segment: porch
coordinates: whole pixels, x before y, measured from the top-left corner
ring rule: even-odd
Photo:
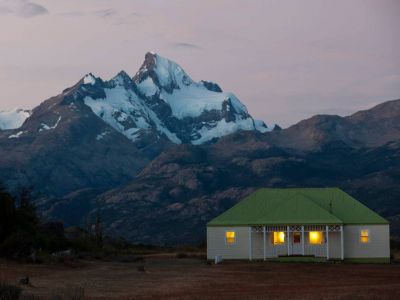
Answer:
[[[343,225],[290,225],[268,226],[259,225],[247,227],[249,231],[248,238],[248,252],[249,260],[264,260],[286,256],[297,256],[323,258],[328,260],[333,258],[343,260],[344,258],[344,248]]]

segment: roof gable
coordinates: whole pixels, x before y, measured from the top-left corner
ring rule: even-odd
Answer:
[[[341,190],[336,188],[327,188],[281,189],[274,189],[264,188],[256,191],[237,204],[208,223],[208,226],[234,226],[257,225],[266,225],[315,224],[387,224],[388,222],[377,214]]]

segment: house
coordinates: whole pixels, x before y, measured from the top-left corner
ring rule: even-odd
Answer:
[[[272,189],[263,188],[256,191],[225,212],[210,221],[207,225],[207,256],[209,260],[219,256],[223,259],[247,259],[252,260],[271,259],[283,256],[305,256],[339,260],[346,260],[372,262],[390,262],[389,222],[346,193],[337,188],[318,188]]]

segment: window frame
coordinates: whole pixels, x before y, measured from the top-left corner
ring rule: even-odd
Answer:
[[[362,244],[369,244],[371,240],[371,238],[370,229],[360,229],[359,232],[359,243]],[[368,238],[366,242],[362,241],[363,236]],[[367,232],[367,236],[363,235],[362,234],[363,231],[366,231]]]
[[[229,246],[236,245],[237,243],[237,231],[232,229],[228,229],[230,230],[225,230],[224,235],[224,237],[225,245]],[[227,233],[229,232],[233,232],[234,234],[234,242],[232,243],[228,243],[227,238]]]

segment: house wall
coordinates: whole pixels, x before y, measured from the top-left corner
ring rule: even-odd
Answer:
[[[344,258],[390,258],[389,225],[348,225],[343,227],[344,247]],[[207,259],[214,259],[216,255],[220,255],[225,259],[249,259],[249,227],[207,227]],[[329,232],[329,257],[332,259],[341,259],[341,237],[340,232]],[[280,255],[287,255],[287,239],[285,239],[285,244],[277,246],[273,246],[271,240],[271,233],[266,232],[266,258],[276,257]],[[263,232],[252,232],[252,259],[263,259]],[[319,245],[309,245],[308,240],[308,233],[305,231],[305,255],[314,255],[318,257],[326,257],[326,249],[325,244]],[[236,243],[228,246],[225,242],[225,232],[232,230],[236,232]],[[360,243],[360,229],[368,229],[370,233],[370,241],[366,244]]]
[[[345,225],[344,228],[344,254],[345,258],[390,258],[390,246],[389,229],[389,225]],[[360,243],[360,229],[368,229],[370,233],[369,243]]]
[[[249,259],[249,227],[207,227],[207,259],[213,260],[216,255],[221,255],[223,259]],[[225,242],[225,231],[236,231],[236,243],[232,245],[227,245]]]

